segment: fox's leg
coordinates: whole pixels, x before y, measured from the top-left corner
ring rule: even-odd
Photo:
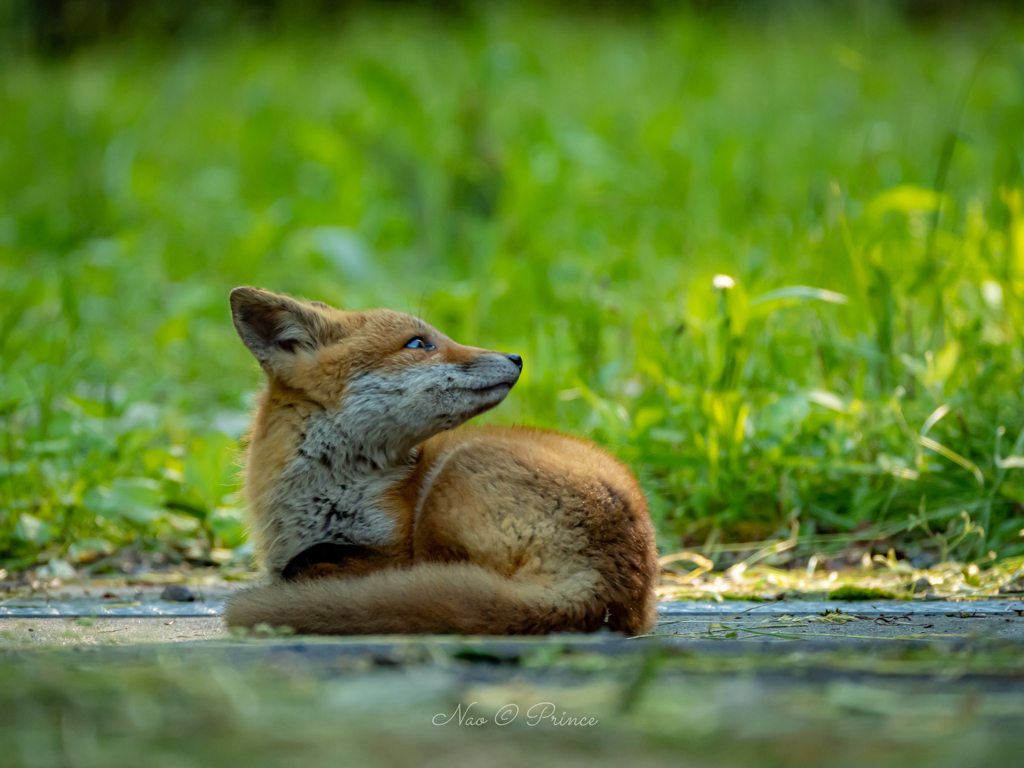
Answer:
[[[593,631],[603,626],[609,610],[603,597],[604,579],[586,556],[588,531],[581,523],[583,501],[569,488],[557,488],[538,482],[533,472],[512,461],[482,465],[467,453],[451,457],[437,475],[418,507],[414,528],[414,562],[460,562],[483,567],[506,579],[551,589],[546,610],[551,631]]]
[[[447,460],[420,501],[414,524],[414,561],[467,562],[489,568],[504,576],[552,576],[565,571],[576,572],[586,569],[585,557],[580,557],[587,548],[587,531],[585,525],[579,525],[584,500],[575,496],[571,487],[548,487],[538,481],[537,473],[523,468],[513,461],[485,464],[465,451]]]
[[[597,449],[573,440],[564,446],[578,454],[572,463],[562,461],[547,437],[545,443],[480,440],[447,456],[420,501],[414,524],[414,561],[465,562],[484,567],[509,579],[556,587],[561,607],[579,629],[594,630],[603,625],[633,634],[647,630],[655,619],[654,587],[659,569],[651,524],[643,495],[630,473]]]

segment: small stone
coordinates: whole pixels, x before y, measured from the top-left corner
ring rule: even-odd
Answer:
[[[927,592],[931,587],[930,583],[927,579],[922,577],[916,580],[911,586],[911,591],[916,594],[918,593]]]
[[[165,587],[160,596],[162,600],[177,602],[192,602],[196,600],[194,594],[185,586],[172,584]]]

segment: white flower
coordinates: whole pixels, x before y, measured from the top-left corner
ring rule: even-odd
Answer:
[[[727,275],[723,274],[718,274],[713,277],[713,284],[714,288],[724,290],[730,289],[734,287],[735,283],[734,279]]]

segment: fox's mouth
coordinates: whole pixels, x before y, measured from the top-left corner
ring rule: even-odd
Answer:
[[[469,390],[479,398],[480,404],[471,410],[467,418],[472,418],[495,407],[502,402],[511,389],[515,382],[504,381],[481,387],[474,387]]]
[[[503,389],[506,390],[510,390],[514,383],[504,382],[499,382],[501,383],[471,389],[472,391],[478,394],[484,394],[495,393]]]

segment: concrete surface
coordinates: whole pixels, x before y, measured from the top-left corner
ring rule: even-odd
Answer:
[[[978,605],[957,604],[955,611],[944,603],[936,610],[926,603],[910,611],[908,604],[845,605],[842,614],[821,614],[808,612],[797,603],[762,605],[738,613],[732,604],[721,605],[715,613],[677,613],[667,606],[655,631],[673,644],[683,644],[696,640],[720,639],[727,641],[780,642],[799,640],[858,642],[875,639],[930,640],[945,638],[980,638],[1024,642],[1024,604],[1008,603],[1019,610],[978,610]],[[145,617],[89,616],[88,607],[80,604],[70,608],[71,615],[30,615],[0,618],[0,647],[27,647],[45,645],[114,645],[224,640],[232,638],[219,616],[150,615]],[[167,608],[184,610],[191,604],[168,604]],[[210,611],[209,603],[198,607]],[[785,607],[793,610],[779,613]]]
[[[724,601],[719,603],[687,601],[660,604],[661,617],[655,631],[665,642],[682,645],[704,640],[747,643],[856,643],[874,640],[921,640],[977,638],[1024,643],[1024,602],[1019,597],[955,602],[940,600],[838,602],[834,601],[790,600],[775,602]],[[226,597],[241,585],[222,581],[188,587],[195,600],[181,603],[160,598],[164,585],[133,586],[100,580],[87,585],[70,585],[46,592],[10,592],[0,603],[0,647],[19,647],[174,643],[237,639],[228,632],[220,618]]]

